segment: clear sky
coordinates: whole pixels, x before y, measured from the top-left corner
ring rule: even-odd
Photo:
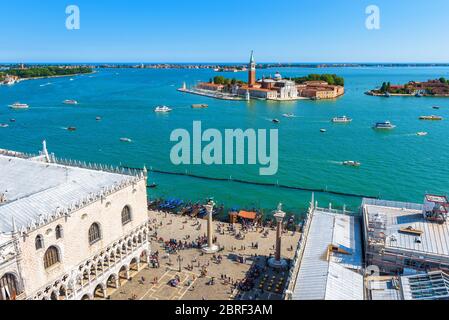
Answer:
[[[449,0],[439,0],[275,0],[80,0],[1,0],[0,5],[0,61],[5,62],[247,62],[250,50],[255,50],[257,62],[449,62]],[[69,31],[65,28],[66,7],[72,4],[79,6],[81,29]],[[380,30],[369,30],[365,27],[366,7],[373,4],[380,8]]]

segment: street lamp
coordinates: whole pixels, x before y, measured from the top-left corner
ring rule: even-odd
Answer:
[[[269,266],[273,268],[279,269],[283,269],[287,267],[287,263],[286,260],[281,258],[281,246],[282,232],[283,226],[282,228],[284,217],[285,219],[286,214],[282,209],[282,204],[280,203],[274,215],[277,224],[276,239],[276,248],[275,257],[270,259],[268,262]]]
[[[178,254],[177,260],[179,264],[179,272],[182,272],[182,264],[183,258],[179,255]]]

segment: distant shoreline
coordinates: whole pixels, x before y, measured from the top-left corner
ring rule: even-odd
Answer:
[[[80,73],[64,75],[45,76],[39,77],[21,78],[19,78],[19,82],[29,80],[49,79],[54,78],[70,77],[82,75],[90,75],[96,73],[96,71],[93,71],[89,73]]]
[[[247,63],[228,63],[224,62],[208,63],[168,63],[131,63],[83,63],[69,63],[61,64],[45,63],[25,64],[25,65],[34,67],[47,66],[88,66],[97,69],[122,69],[126,68],[137,69],[224,69],[228,69],[246,67]],[[256,68],[261,69],[284,68],[313,68],[317,69],[334,68],[386,68],[417,67],[449,67],[449,63],[259,63]],[[7,68],[18,65],[14,63],[0,63],[0,68]]]

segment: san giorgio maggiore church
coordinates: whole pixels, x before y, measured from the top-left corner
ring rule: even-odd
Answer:
[[[92,165],[74,161],[56,159],[54,155],[48,153],[44,142],[43,150],[39,154],[33,156],[0,149],[0,300],[88,300],[97,297],[108,297],[110,290],[115,290],[135,272],[139,271],[145,263],[149,263],[150,256],[146,185],[146,171],[126,171],[98,165]]]

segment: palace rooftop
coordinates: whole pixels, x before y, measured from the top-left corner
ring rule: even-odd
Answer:
[[[54,163],[50,163],[44,160],[45,156],[29,158],[22,154],[8,151],[0,150],[0,233],[10,233],[16,228],[20,231],[24,232],[37,226],[44,224],[61,215],[83,207],[88,203],[96,201],[122,187],[131,183],[140,177],[132,176],[127,174],[108,172],[102,170],[94,170],[94,166],[83,168],[74,164],[73,166]]]
[[[310,228],[305,239],[304,253],[300,261],[299,270],[292,296],[293,300],[364,300],[363,276],[360,272],[362,268],[362,236],[359,218],[335,212],[330,212],[324,209],[317,208],[309,215],[310,223]]]

